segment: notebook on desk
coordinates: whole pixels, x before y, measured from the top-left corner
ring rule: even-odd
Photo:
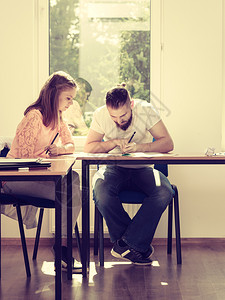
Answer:
[[[29,169],[46,168],[51,167],[51,162],[40,160],[42,159],[0,159],[0,170],[15,170],[27,168]]]

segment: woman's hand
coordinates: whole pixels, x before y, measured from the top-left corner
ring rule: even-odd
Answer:
[[[70,143],[60,146],[58,146],[55,144],[50,145],[44,150],[48,150],[49,157],[50,156],[56,156],[66,154],[70,154],[74,153],[75,149],[74,144]]]
[[[54,144],[51,145],[47,147],[47,148],[49,156],[57,156],[63,153],[62,149],[63,151],[62,147],[57,146]]]

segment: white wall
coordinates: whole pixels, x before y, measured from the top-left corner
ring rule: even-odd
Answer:
[[[222,0],[164,0],[161,12],[162,17],[161,40],[162,45],[161,68],[161,99],[171,112],[168,117],[164,116],[164,120],[167,125],[175,143],[175,153],[203,153],[208,146],[214,146],[217,151],[221,151],[222,123],[222,105],[224,101],[222,93],[223,68],[222,43]],[[225,207],[225,193],[224,182],[225,168],[220,166],[170,166],[169,171],[169,179],[178,186],[180,197],[181,227],[183,237],[225,237],[224,227],[225,223],[223,214]],[[165,225],[159,225],[158,233],[160,236]]]
[[[37,98],[39,86],[41,76],[47,78],[48,72],[48,67],[46,59],[39,62],[38,57],[39,44],[37,42],[39,31],[36,22],[37,18],[41,19],[41,26],[45,26],[44,15],[45,12],[41,5],[38,10],[37,3],[47,2],[44,0],[10,0],[8,1],[0,1],[0,36],[1,42],[0,51],[0,64],[1,68],[0,75],[1,94],[0,107],[0,136],[15,136],[16,127],[23,117],[23,113],[26,107]],[[12,237],[19,236],[18,223],[4,216],[2,216],[2,237]],[[48,222],[48,218],[44,217],[44,225],[42,229],[42,236],[49,236]],[[33,237],[36,231],[34,229],[26,231],[26,236]],[[45,40],[42,37],[41,43],[46,43],[46,34],[44,34]],[[44,216],[49,216],[47,211]]]
[[[223,47],[223,38],[222,0],[152,0],[152,6],[162,3],[162,8],[158,7],[161,17],[161,34],[155,49],[160,49],[162,44],[162,51],[157,72],[155,76],[161,78],[161,85],[153,84],[152,91],[170,111],[169,117],[164,110],[162,115],[175,143],[175,153],[203,153],[208,146],[214,146],[219,151],[221,147],[222,127],[223,89],[224,72]],[[1,42],[0,52],[1,82],[0,135],[14,135],[16,126],[22,118],[23,110],[36,98],[38,81],[42,68],[46,70],[46,61],[37,62],[37,29],[34,21],[37,15],[35,0],[10,0],[0,2]],[[223,180],[225,173],[225,168],[221,166],[171,166],[169,170],[170,180],[178,186],[180,195],[181,228],[183,237],[225,237],[224,229],[225,223],[223,216],[225,209],[225,189]],[[3,236],[18,236],[17,223],[4,217]],[[164,215],[157,231],[156,237],[164,237],[166,232],[166,215]],[[48,218],[45,216],[45,228],[42,236],[49,236],[48,229]],[[34,236],[34,230],[25,232],[27,236]],[[152,60],[154,60],[154,51],[152,51]]]
[[[33,1],[25,0],[20,1],[10,0],[8,2],[0,1],[0,18],[1,22],[0,31],[1,42],[0,53],[0,62],[1,70],[0,74],[1,90],[1,106],[0,129],[0,135],[14,135],[15,130],[15,126],[21,119],[23,111],[33,97],[33,45],[33,32],[34,28],[33,23]]]

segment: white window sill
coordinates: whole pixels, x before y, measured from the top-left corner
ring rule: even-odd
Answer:
[[[74,141],[75,145],[75,152],[83,152],[84,150],[84,145],[86,140],[86,136],[73,136]]]

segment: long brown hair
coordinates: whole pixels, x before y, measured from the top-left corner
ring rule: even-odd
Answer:
[[[77,88],[75,80],[68,74],[62,71],[59,71],[52,74],[41,89],[38,99],[33,103],[25,110],[24,115],[26,115],[30,110],[34,109],[38,109],[42,113],[43,119],[43,123],[46,127],[51,126],[53,130],[58,125],[59,119],[59,114],[58,110],[59,104],[59,96],[62,91],[71,88]]]

